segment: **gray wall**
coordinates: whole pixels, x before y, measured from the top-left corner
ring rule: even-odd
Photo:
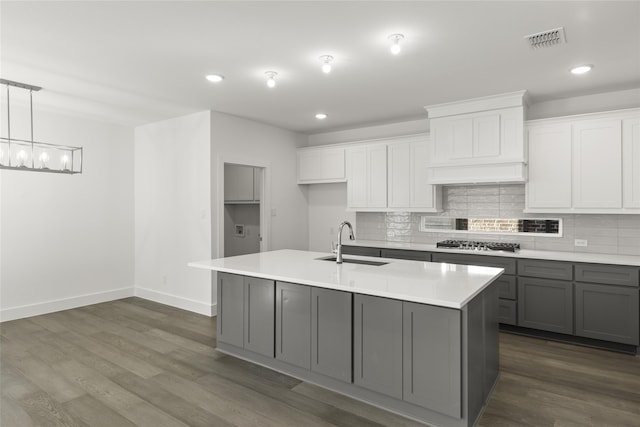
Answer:
[[[460,239],[519,242],[524,249],[567,251],[633,255],[640,255],[640,215],[598,215],[574,214],[568,215],[550,214],[524,214],[525,194],[524,184],[497,184],[495,185],[451,186],[443,187],[443,212],[436,214],[398,212],[390,213],[381,213],[359,212],[356,216],[357,238],[361,240],[376,240],[418,243],[434,243],[440,240],[451,239]],[[563,237],[536,237],[516,235],[419,232],[420,216],[431,216],[489,218],[527,218],[542,217],[563,219]],[[574,247],[574,239],[587,239],[588,247]]]

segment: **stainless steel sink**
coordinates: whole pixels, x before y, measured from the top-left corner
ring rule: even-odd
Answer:
[[[388,264],[388,262],[374,261],[355,259],[347,258],[343,258],[343,263],[350,263],[368,265],[376,266],[380,266]],[[325,257],[317,258],[317,260],[322,260],[336,262],[336,256],[329,256]]]

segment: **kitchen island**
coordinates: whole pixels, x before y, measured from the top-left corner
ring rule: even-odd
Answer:
[[[217,350],[253,362],[428,424],[444,426],[472,426],[477,421],[498,377],[498,353],[497,288],[492,284],[504,271],[496,268],[350,256],[340,265],[327,259],[327,254],[305,251],[282,250],[189,263],[193,267],[217,271]]]

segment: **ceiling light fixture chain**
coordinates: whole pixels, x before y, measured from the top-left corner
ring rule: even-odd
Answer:
[[[53,173],[74,174],[82,173],[83,155],[83,148],[36,142],[34,138],[34,128],[33,93],[43,89],[40,87],[4,79],[0,79],[0,84],[6,85],[7,107],[7,137],[0,137],[0,169],[47,172]],[[30,137],[30,141],[11,137],[11,92],[10,87],[15,87],[29,91]],[[58,162],[54,165],[49,162],[55,156]]]

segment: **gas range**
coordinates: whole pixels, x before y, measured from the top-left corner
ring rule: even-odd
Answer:
[[[445,240],[436,243],[437,247],[466,250],[483,251],[496,251],[515,252],[520,249],[520,243],[492,242],[472,241],[460,240]]]

